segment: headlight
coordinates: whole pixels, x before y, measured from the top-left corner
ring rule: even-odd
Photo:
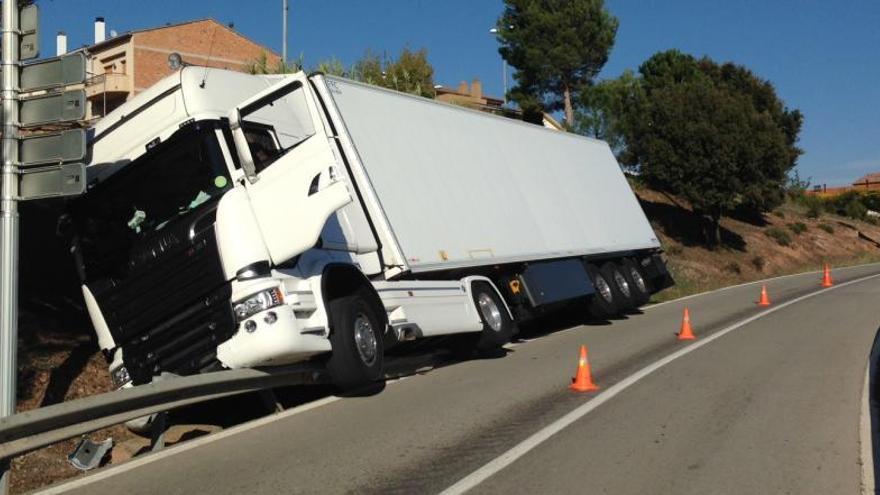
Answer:
[[[110,376],[112,384],[116,388],[120,388],[132,380],[127,369],[123,364],[119,366],[110,370]]]
[[[278,288],[274,288],[259,292],[236,304],[233,307],[238,323],[253,315],[260,312],[280,305],[284,303],[282,291]]]

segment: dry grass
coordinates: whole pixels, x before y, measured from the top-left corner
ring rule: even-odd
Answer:
[[[656,295],[653,299],[656,303],[696,293],[760,279],[820,269],[825,262],[837,267],[880,261],[880,248],[875,244],[859,237],[859,232],[880,242],[880,227],[869,223],[823,213],[819,218],[808,218],[806,209],[792,203],[787,203],[775,211],[758,219],[722,218],[723,245],[715,249],[707,249],[702,243],[697,221],[685,203],[661,193],[636,186],[636,192],[663,245],[676,285]],[[789,243],[784,246],[773,236],[774,232],[788,233]]]

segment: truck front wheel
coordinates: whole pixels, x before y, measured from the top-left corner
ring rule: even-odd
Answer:
[[[384,354],[381,321],[373,307],[363,293],[365,289],[359,289],[352,294],[331,300],[328,305],[328,317],[330,325],[330,338],[332,353],[327,363],[327,370],[334,385],[341,389],[350,389],[376,381],[382,378]]]

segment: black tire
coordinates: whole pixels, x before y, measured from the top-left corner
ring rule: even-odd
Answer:
[[[632,259],[628,258],[623,261],[622,268],[631,288],[633,299],[637,307],[644,305],[649,301],[651,293],[650,283],[637,263]]]
[[[611,284],[603,273],[592,263],[586,263],[585,267],[591,282],[596,291],[590,298],[588,306],[589,313],[594,317],[600,319],[606,319],[617,314],[618,310],[616,296]]]
[[[330,329],[331,355],[327,363],[327,369],[333,384],[341,389],[346,390],[362,386],[382,378],[384,357],[382,320],[378,316],[376,308],[370,304],[365,289],[361,288],[353,294],[331,300],[328,305],[328,317]]]
[[[618,312],[634,309],[637,305],[632,296],[632,291],[622,269],[618,264],[609,261],[603,264],[600,271],[610,283],[612,290],[617,301]]]
[[[460,358],[465,359],[471,356],[475,352],[485,355],[490,355],[499,351],[515,334],[516,328],[501,298],[491,285],[485,282],[474,282],[471,289],[474,305],[483,325],[482,331],[456,335],[451,339],[453,352]]]

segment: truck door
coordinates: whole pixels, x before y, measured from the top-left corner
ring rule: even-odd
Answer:
[[[244,102],[230,112],[229,118],[237,153],[254,214],[273,263],[279,264],[301,253],[315,245],[328,218],[337,210],[352,201],[351,193],[339,172],[339,166],[325,134],[318,107],[307,79],[302,72],[285,78]]]

